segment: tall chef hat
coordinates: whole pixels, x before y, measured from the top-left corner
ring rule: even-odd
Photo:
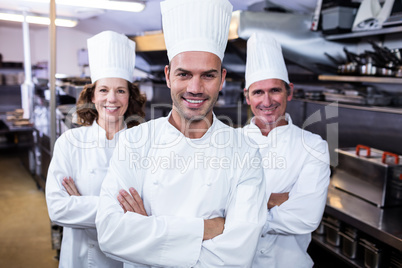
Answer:
[[[133,75],[135,64],[135,42],[129,39],[125,35],[110,31],[103,31],[87,40],[89,64],[92,84],[100,78],[122,78],[131,82],[133,81]]]
[[[201,51],[210,52],[218,56],[222,61],[224,56],[224,52],[227,44],[229,29],[233,7],[228,0],[167,0],[161,3],[162,22],[166,47],[167,48],[169,61],[173,60],[173,57],[182,52],[191,51]]]
[[[245,77],[246,75],[246,89],[255,82],[267,79],[274,79],[272,78],[280,79],[289,84],[288,74],[282,53],[280,44],[270,35],[261,33],[253,33],[247,42],[247,55]]]

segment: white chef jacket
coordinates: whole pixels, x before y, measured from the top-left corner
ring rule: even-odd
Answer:
[[[101,185],[106,174],[110,159],[117,142],[118,137],[126,128],[115,134],[112,140],[107,140],[105,130],[94,121],[93,126],[75,128],[67,131],[58,138],[55,144],[53,156],[49,166],[46,184],[46,199],[50,218],[52,222],[63,227],[63,237],[60,256],[59,267],[124,267],[121,262],[108,258],[99,248],[95,226],[95,221]],[[63,177],[72,177],[81,196],[70,196],[62,184]]]
[[[250,267],[255,252],[258,239],[266,218],[265,187],[258,148],[252,148],[246,144],[242,134],[225,125],[214,116],[212,125],[200,139],[188,139],[168,122],[169,115],[140,125],[124,132],[120,139],[110,163],[110,168],[102,186],[96,223],[101,249],[109,256],[125,261],[125,267]],[[128,189],[133,186],[142,197],[148,217],[132,212],[124,213],[116,198],[120,189]],[[203,219],[225,217],[224,233],[209,240],[203,241],[204,225]]]
[[[301,129],[293,124],[290,115],[286,114],[288,125],[276,127],[267,136],[263,136],[261,132],[252,119],[250,124],[242,128],[245,134],[259,144],[266,181],[267,189],[267,202],[271,193],[282,193],[289,192],[289,199],[279,206],[275,206],[268,211],[267,221],[264,227],[253,263],[253,268],[266,267],[284,268],[293,267],[313,267],[313,262],[306,251],[311,240],[311,232],[315,230],[320,223],[325,207],[330,174],[329,163],[329,155],[327,142],[317,135]]]

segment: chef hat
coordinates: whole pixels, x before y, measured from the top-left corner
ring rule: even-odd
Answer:
[[[210,52],[218,56],[222,61],[224,56],[224,52],[227,44],[229,29],[233,7],[228,0],[167,0],[161,3],[161,8],[163,28],[166,47],[167,48],[169,61],[173,60],[173,57],[182,52],[191,51],[201,51]]]
[[[111,77],[124,79],[131,82],[133,81],[133,75],[135,64],[135,42],[129,39],[125,35],[110,31],[103,31],[87,40],[88,50],[88,56],[92,83],[101,78],[107,78]]]
[[[289,84],[288,74],[282,53],[280,44],[271,36],[267,34],[257,33],[253,33],[247,42],[247,53],[246,70],[245,74],[246,78],[246,89],[248,89],[251,84],[255,82],[267,79],[274,79],[272,78],[280,79]]]

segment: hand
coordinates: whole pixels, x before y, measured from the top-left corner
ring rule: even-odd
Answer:
[[[76,186],[75,185],[74,180],[70,177],[65,177],[64,179],[63,177],[62,185],[63,185],[70,196],[81,196],[81,195],[78,190]]]
[[[267,206],[269,210],[270,209],[275,206],[280,206],[281,204],[289,199],[289,192],[285,192],[287,193],[271,193]]]
[[[136,190],[132,187],[130,188],[129,189],[130,193],[129,193],[123,189],[120,190],[118,195],[117,198],[119,202],[125,213],[128,211],[140,214],[146,216],[148,216],[146,210],[145,210],[143,202],[140,196]]]
[[[203,240],[208,240],[213,238],[223,233],[225,221],[225,218],[217,217],[219,218],[216,218],[204,220],[204,233]]]

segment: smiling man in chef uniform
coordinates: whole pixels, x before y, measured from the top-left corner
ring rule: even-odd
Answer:
[[[258,148],[249,146],[241,133],[224,124],[214,115],[212,110],[224,82],[226,71],[221,65],[227,41],[232,8],[228,0],[168,0],[161,3],[164,35],[170,64],[165,68],[166,82],[171,91],[173,106],[169,116],[147,122],[126,132],[121,138],[110,163],[110,168],[102,187],[96,223],[100,247],[109,257],[124,261],[126,267],[250,267],[261,231],[266,219],[265,186]]]
[[[259,145],[264,169],[267,188],[267,197],[268,217],[262,233],[252,267],[274,267],[278,268],[299,267],[313,267],[313,262],[306,251],[311,240],[311,232],[317,228],[321,220],[325,206],[330,173],[328,148],[327,143],[319,136],[293,125],[291,118],[286,112],[287,101],[292,100],[293,84],[289,82],[288,75],[280,46],[275,39],[266,34],[255,33],[247,41],[246,86],[244,93],[254,115],[250,123],[243,130],[245,134]]]

